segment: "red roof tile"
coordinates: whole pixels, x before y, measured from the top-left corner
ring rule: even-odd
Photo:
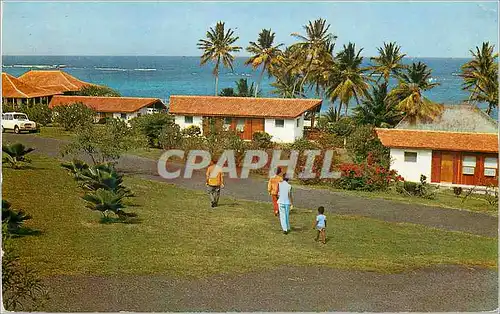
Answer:
[[[32,70],[25,73],[19,77],[19,80],[34,86],[48,89],[52,91],[56,91],[60,93],[71,91],[77,91],[85,86],[94,85],[90,83],[84,82],[72,76],[67,73],[60,70]]]
[[[322,99],[294,99],[272,98],[234,97],[208,96],[179,96],[175,95],[170,97],[169,111],[171,114],[201,116],[222,116],[245,117],[295,118],[306,112],[321,107]]]
[[[413,148],[437,150],[456,151],[484,152],[493,153],[498,153],[498,134],[488,133],[470,133],[456,132],[398,129],[385,129],[377,128],[376,132],[383,145],[387,147],[396,148]]]
[[[59,93],[32,86],[29,84],[23,82],[11,75],[6,73],[2,73],[2,98],[32,98],[37,97],[50,96]]]
[[[160,106],[166,109],[166,107],[160,99],[152,98],[122,97],[105,97],[83,96],[54,96],[49,104],[49,108],[53,108],[57,106],[70,105],[78,102],[83,104],[97,112],[121,112],[126,113],[135,112],[142,108],[154,105]]]

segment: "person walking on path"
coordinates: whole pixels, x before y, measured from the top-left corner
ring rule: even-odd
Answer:
[[[220,190],[224,187],[223,174],[221,167],[218,166],[214,160],[212,160],[206,172],[206,182],[207,190],[210,196],[211,204],[211,208],[217,207],[220,195]]]
[[[283,181],[282,172],[281,168],[279,167],[278,166],[277,171],[275,176],[269,179],[268,184],[268,192],[272,199],[274,214],[276,217],[278,214],[279,209],[278,204],[278,187],[279,183]]]
[[[324,214],[324,208],[325,207],[322,206],[318,207],[318,214],[315,221],[313,226],[317,231],[317,235],[314,241],[318,241],[321,237],[321,241],[324,245],[326,242],[326,217]]]
[[[292,186],[288,183],[289,179],[284,175],[283,181],[279,183],[278,188],[278,195],[279,213],[280,223],[284,234],[288,234],[290,230],[289,214],[291,209],[293,205],[292,191]]]

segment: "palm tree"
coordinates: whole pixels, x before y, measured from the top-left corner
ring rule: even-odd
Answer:
[[[277,58],[271,62],[268,72],[275,77],[276,81],[270,85],[276,88],[270,92],[284,98],[290,98],[305,97],[304,90],[300,85],[297,90],[297,86],[301,78],[301,74],[302,69],[299,60],[297,60],[295,56],[299,47],[293,46],[287,48],[284,52],[277,56]]]
[[[87,203],[87,208],[101,212],[104,218],[107,218],[110,211],[118,215],[121,210],[125,207],[123,200],[124,196],[105,189],[99,189],[97,190],[86,194],[82,197]]]
[[[238,46],[231,46],[239,37],[234,37],[234,31],[230,28],[225,32],[225,22],[217,22],[215,29],[211,28],[206,34],[207,39],[200,39],[197,45],[199,49],[203,50],[203,53],[201,57],[201,65],[205,65],[209,60],[215,63],[213,74],[215,77],[215,95],[218,95],[218,83],[220,62],[222,61],[223,66],[230,68],[233,72],[233,65],[234,57],[232,53],[240,51],[242,48]]]
[[[295,58],[301,61],[303,68],[303,77],[300,85],[300,89],[303,89],[304,84],[307,80],[314,61],[326,50],[328,50],[337,37],[328,32],[331,24],[327,24],[326,20],[320,18],[303,26],[306,34],[302,35],[298,33],[293,33],[290,35],[302,41],[293,45],[300,48],[296,50]]]
[[[357,104],[359,105],[360,98],[365,96],[369,90],[368,77],[363,75],[366,70],[360,67],[364,57],[360,56],[362,49],[356,52],[355,44],[349,43],[346,47],[345,44],[343,50],[338,53],[336,57],[337,66],[336,73],[332,78],[327,92],[333,103],[338,99],[340,103],[337,112],[337,116],[339,120],[342,107],[343,105],[345,108],[345,115],[347,116],[349,101],[353,98],[355,99]]]
[[[428,69],[426,65],[421,62],[414,63],[402,73],[398,77],[399,82],[398,86],[388,93],[386,100],[389,106],[394,106],[398,111],[403,112],[405,116],[409,118],[412,123],[418,119],[425,120],[432,119],[440,115],[443,109],[442,105],[435,103],[423,96],[423,92],[431,89],[440,84],[438,83],[431,83],[431,69]]]
[[[395,42],[391,42],[387,45],[384,41],[384,46],[378,48],[379,56],[370,58],[375,64],[370,68],[373,70],[372,74],[376,73],[381,75],[377,81],[378,82],[382,76],[386,84],[387,84],[391,75],[397,75],[406,67],[401,63],[402,59],[407,55],[400,53],[400,48]]]
[[[271,93],[283,98],[297,98],[306,97],[303,89],[300,85],[299,88],[296,87],[299,79],[299,76],[291,74],[284,73],[278,77],[276,77],[276,81],[270,84],[275,88]]]
[[[396,111],[394,107],[387,104],[386,99],[388,91],[387,83],[383,83],[373,87],[371,94],[367,94],[361,105],[354,108],[354,119],[358,124],[371,125],[378,127],[391,127],[396,125],[400,121],[401,117],[400,112]]]
[[[260,93],[255,89],[253,81],[249,87],[247,79],[239,79],[239,80],[235,82],[236,86],[236,88],[224,88],[219,95],[220,96],[231,97],[256,97]]]
[[[17,143],[10,145],[3,145],[2,148],[3,153],[5,153],[5,156],[3,160],[4,163],[8,163],[15,169],[19,169],[22,163],[31,161],[25,157],[30,152],[34,151],[34,148],[26,148],[22,143]]]
[[[250,46],[245,49],[249,52],[253,54],[245,63],[245,65],[251,64],[254,69],[256,69],[262,65],[262,68],[259,80],[256,85],[254,97],[257,97],[258,88],[262,81],[262,78],[265,72],[268,71],[271,64],[281,53],[281,51],[279,48],[284,44],[273,45],[275,37],[275,33],[270,30],[263,29],[259,34],[258,42],[250,42]]]
[[[497,107],[498,101],[498,53],[494,53],[494,46],[487,42],[483,42],[481,49],[477,46],[475,52],[471,50],[471,52],[473,59],[462,66],[462,76],[464,80],[463,85],[463,89],[469,91],[470,93],[469,101],[485,102],[488,103],[487,114],[491,114],[493,108]]]
[[[233,97],[235,96],[234,89],[232,88],[223,88],[219,94],[219,96],[228,97]]]

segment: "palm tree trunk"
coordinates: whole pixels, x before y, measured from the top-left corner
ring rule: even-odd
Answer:
[[[341,120],[340,119],[341,112],[342,106],[342,101],[339,101],[339,107],[337,113],[337,121]]]
[[[266,68],[265,64],[264,64],[260,75],[259,80],[256,85],[254,96],[255,97],[257,97],[259,86],[261,83],[263,76],[264,73]]]
[[[215,76],[215,96],[219,95],[218,94],[218,80],[219,78],[217,73]]]

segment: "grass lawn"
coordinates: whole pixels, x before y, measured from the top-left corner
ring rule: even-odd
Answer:
[[[72,131],[65,131],[64,128],[60,127],[46,126],[44,126],[40,128],[40,132],[35,134],[40,137],[59,139],[62,140],[68,140],[68,141],[73,139],[75,135]]]
[[[79,196],[81,192],[71,177],[61,168],[57,160],[33,154],[33,169],[14,170],[4,166],[3,197],[17,209],[23,209],[33,216],[26,226],[41,231],[40,235],[27,236],[16,239],[22,259],[29,265],[39,270],[42,275],[75,274],[119,275],[124,274],[158,274],[170,276],[199,277],[220,273],[230,273],[272,268],[284,265],[305,266],[321,265],[347,269],[394,272],[437,264],[478,265],[493,268],[497,266],[497,239],[456,232],[445,231],[416,225],[384,222],[366,218],[328,215],[327,245],[312,241],[315,234],[311,228],[315,213],[307,209],[295,209],[291,216],[292,231],[288,236],[281,233],[278,221],[273,215],[270,204],[229,199],[222,196],[220,208],[208,210],[208,198],[204,193],[185,190],[169,184],[127,176],[125,183],[136,195],[127,209],[138,214],[142,222],[134,224],[101,224],[100,213],[88,210]]]

